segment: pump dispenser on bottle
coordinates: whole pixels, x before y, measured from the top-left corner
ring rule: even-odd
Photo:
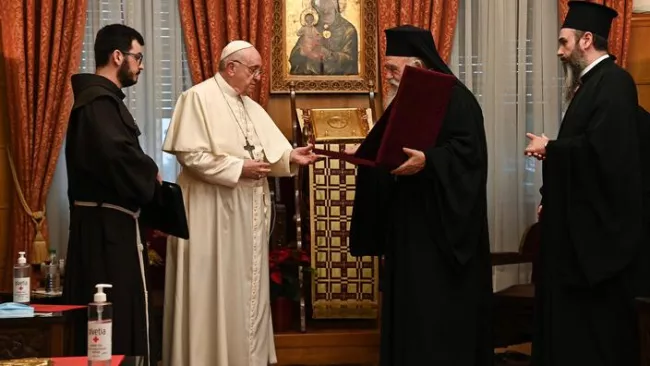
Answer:
[[[31,272],[31,267],[26,263],[25,252],[21,251],[16,265],[14,266],[13,275],[13,302],[27,304],[30,302],[31,286],[30,278]]]
[[[94,295],[94,301],[88,304],[88,344],[87,348],[88,356],[88,365],[110,365],[112,353],[112,304],[108,302],[103,288],[112,288],[111,284],[96,284],[97,291]]]

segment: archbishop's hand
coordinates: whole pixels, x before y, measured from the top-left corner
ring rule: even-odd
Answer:
[[[292,150],[290,154],[290,162],[295,164],[302,165],[307,165],[312,164],[322,158],[321,156],[317,155],[313,152],[313,145],[310,144],[304,147],[299,147]]]
[[[425,154],[421,151],[407,148],[403,148],[403,151],[407,154],[408,158],[402,165],[392,171],[391,170],[391,174],[398,175],[413,175],[418,173],[425,167],[426,161]]]
[[[266,177],[269,173],[271,171],[269,163],[249,159],[245,159],[241,175],[241,177],[249,179],[261,179]]]

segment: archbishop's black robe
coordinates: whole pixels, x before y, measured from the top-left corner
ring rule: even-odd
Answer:
[[[629,366],[638,365],[638,344],[634,297],[648,293],[650,259],[648,248],[650,244],[645,233],[644,188],[639,141],[649,139],[639,133],[637,92],[631,76],[607,57],[581,77],[581,85],[566,111],[557,139],[548,143],[543,168],[540,265],[540,275],[536,288],[536,319],[533,347],[533,364],[537,366]]]
[[[75,201],[113,204],[134,212],[154,199],[160,186],[156,180],[158,169],[154,161],[143,152],[138,141],[139,130],[122,100],[126,95],[113,83],[100,75],[80,74],[72,76],[72,84],[75,100],[68,127],[65,150],[66,158],[71,219],[63,297],[66,304],[87,304],[92,302],[96,284],[103,283],[111,284],[113,289],[107,289],[107,300],[113,303],[113,354],[147,356],[147,337],[145,296],[136,243],[136,225],[133,216],[117,210],[106,208],[76,206]],[[75,354],[86,354],[86,323],[81,318]],[[151,324],[155,321],[149,312],[151,346],[157,345],[160,337]],[[148,267],[148,255],[145,247],[143,256],[146,271]],[[160,351],[153,350],[151,355],[154,360]]]
[[[350,233],[351,255],[384,255],[385,263],[382,279],[381,366],[424,365],[469,366],[485,366],[493,364],[491,313],[492,283],[486,209],[487,152],[482,112],[475,98],[467,88],[459,84],[452,89],[452,95],[436,146],[426,151],[426,167],[416,175],[395,177],[378,168],[358,167],[355,198]]]

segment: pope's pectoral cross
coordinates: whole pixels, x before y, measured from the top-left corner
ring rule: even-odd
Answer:
[[[248,139],[246,139],[246,144],[244,145],[244,149],[248,152],[251,158],[251,159],[255,160],[254,155],[253,153],[255,149],[255,147],[249,143]]]

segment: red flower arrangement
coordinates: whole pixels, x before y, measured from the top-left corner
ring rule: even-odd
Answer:
[[[169,235],[156,230],[147,229],[144,230],[149,262],[149,274],[151,291],[152,290],[164,291],[165,263],[167,236]]]
[[[273,299],[283,297],[298,301],[300,296],[299,288],[298,269],[302,265],[302,270],[307,272],[311,271],[309,255],[303,250],[298,250],[297,248],[283,247],[278,247],[271,250],[269,254],[269,265],[271,285],[271,294]]]
[[[146,229],[145,234],[146,242],[148,250],[149,264],[151,266],[164,266],[164,256],[166,252],[166,244],[168,235],[157,230]]]

